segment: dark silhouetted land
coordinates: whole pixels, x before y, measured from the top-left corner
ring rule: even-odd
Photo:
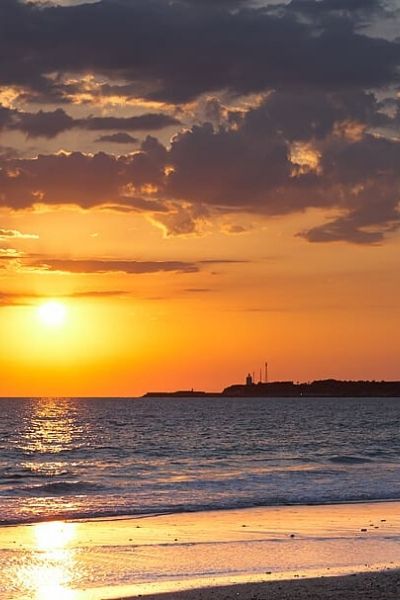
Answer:
[[[292,381],[276,381],[267,383],[236,384],[226,387],[221,393],[210,393],[192,390],[188,391],[183,390],[174,392],[149,392],[144,397],[262,397],[376,397],[400,397],[400,381],[346,381],[331,379],[327,379],[304,383],[296,383]]]

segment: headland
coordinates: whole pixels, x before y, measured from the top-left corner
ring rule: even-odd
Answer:
[[[144,397],[262,397],[345,397],[353,398],[384,397],[400,397],[400,381],[375,381],[359,380],[355,381],[330,379],[301,383],[290,381],[253,382],[253,378],[248,376],[245,384],[234,384],[227,387],[220,392],[213,393],[209,392],[192,390],[182,390],[171,392],[147,392]]]

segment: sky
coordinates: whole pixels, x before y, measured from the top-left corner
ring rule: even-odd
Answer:
[[[270,379],[304,381],[334,377],[344,379],[400,379],[398,356],[400,352],[399,264],[400,236],[400,71],[399,4],[383,0],[300,0],[264,2],[241,0],[68,0],[55,2],[0,1],[0,396],[134,396],[148,391],[186,389],[219,390],[258,370],[268,360]]]

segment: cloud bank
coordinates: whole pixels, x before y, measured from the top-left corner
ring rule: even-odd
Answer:
[[[53,205],[75,204],[85,208],[105,206],[151,214],[173,234],[193,232],[198,222],[218,213],[251,213],[263,216],[291,214],[313,208],[337,210],[338,218],[300,234],[313,243],[343,240],[359,243],[377,243],[399,227],[400,141],[374,133],[375,128],[392,126],[397,117],[388,115],[383,104],[370,92],[345,92],[298,93],[295,98],[286,92],[271,92],[260,106],[243,113],[227,110],[220,124],[202,123],[178,133],[168,148],[149,135],[136,153],[119,156],[103,153],[92,155],[76,153],[40,156],[36,159],[2,159],[0,175],[1,204],[12,209],[26,208],[38,203]]]
[[[7,152],[0,157],[0,205],[12,209],[28,208],[38,203],[50,205],[73,204],[86,208],[102,206],[122,211],[142,212],[161,225],[169,235],[192,234],[215,215],[248,213],[262,217],[293,214],[317,207],[334,216],[298,235],[313,243],[341,241],[377,245],[399,228],[400,142],[398,135],[400,105],[396,90],[399,83],[400,40],[380,34],[384,24],[399,17],[386,1],[373,0],[300,0],[264,6],[240,0],[207,1],[203,0],[109,0],[65,6],[4,0],[0,4],[0,86],[15,89],[19,99],[48,106],[36,112],[8,106],[0,107],[0,128],[5,132],[17,130],[32,138],[51,139],[74,129],[107,133],[97,138],[98,142],[123,145],[137,142],[130,132],[145,131],[145,139],[134,153],[116,156],[110,152],[41,154],[35,159],[18,158]],[[118,115],[72,117],[68,107],[83,96],[89,105],[100,97],[131,99],[175,105],[175,114],[189,115],[188,103],[206,102],[203,115],[183,130],[180,120],[162,111],[127,117]],[[169,144],[147,134],[173,126],[176,132]],[[252,105],[224,103],[223,98],[237,99],[256,93],[258,101]]]
[[[79,79],[69,83],[62,78],[64,73],[86,74],[94,73],[111,81],[102,92],[116,94],[119,81],[130,89],[132,96],[177,103],[192,100],[200,94],[225,88],[239,94],[262,91],[269,88],[317,86],[329,89],[364,87],[370,88],[398,82],[399,72],[400,45],[398,41],[367,35],[366,27],[375,19],[386,16],[385,2],[376,0],[320,0],[293,0],[288,4],[260,7],[247,2],[222,1],[104,0],[95,3],[65,6],[25,3],[15,0],[2,0],[0,7],[0,54],[3,58],[0,80],[1,84],[20,86],[39,100],[66,101],[83,87]]]

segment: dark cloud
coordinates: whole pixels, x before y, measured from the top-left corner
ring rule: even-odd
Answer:
[[[33,160],[25,159],[8,161],[0,172],[0,191],[1,205],[24,208],[41,201],[51,204],[75,203],[86,207],[106,203],[114,198],[117,192],[118,170],[118,160],[114,157],[101,153],[94,156],[87,156],[79,153],[40,156]]]
[[[93,117],[76,121],[77,126],[91,130],[113,130],[124,129],[128,131],[148,131],[159,130],[167,127],[179,125],[180,121],[171,116],[159,113],[149,113],[142,115],[125,118],[117,117]]]
[[[332,14],[352,21],[356,15],[358,24],[360,19],[365,18],[369,19],[376,15],[385,15],[387,11],[384,3],[380,0],[317,0],[291,0],[286,10],[292,11],[302,16],[309,16],[313,21],[318,20],[323,23],[328,18],[332,18]]]
[[[22,155],[20,151],[8,146],[4,146],[0,145],[0,160],[8,160],[17,158]],[[0,133],[1,131],[1,125],[0,127]]]
[[[10,110],[10,123],[5,125],[10,129],[19,130],[33,138],[40,137],[53,138],[61,133],[69,130],[76,126],[74,119],[67,114],[62,109],[58,109],[51,112],[40,111],[37,113],[23,113],[18,111]]]
[[[196,125],[177,134],[168,149],[153,137],[147,137],[136,153],[117,157],[103,153],[88,155],[78,153],[41,156],[34,160],[12,159],[0,162],[0,200],[2,205],[14,208],[28,207],[38,202],[49,204],[76,204],[83,207],[102,206],[124,211],[134,210],[150,213],[169,235],[183,235],[202,232],[203,227],[214,214],[251,213],[264,216],[296,213],[313,207],[337,210],[339,218],[301,233],[307,240],[319,242],[341,240],[363,243],[377,243],[397,228],[400,221],[398,209],[400,182],[400,141],[380,136],[378,128],[391,122],[382,105],[373,94],[357,91],[313,93],[306,91],[291,97],[286,91],[268,94],[262,105],[232,119],[229,110],[220,111],[226,115],[220,126],[213,127],[210,123]]]
[[[361,228],[362,223],[360,224],[357,212],[350,215],[336,219],[334,221],[315,227],[310,230],[299,235],[311,242],[323,242],[346,241],[350,240],[354,243],[359,244],[377,244],[382,242],[385,232],[392,229],[384,227],[384,230],[376,230],[369,231]],[[397,221],[400,217],[400,213],[397,213]]]
[[[374,173],[371,173],[370,179],[365,183],[365,187],[355,191],[350,205],[352,208],[337,218],[299,234],[310,242],[323,242],[350,241],[357,244],[378,244],[382,243],[386,235],[394,232],[400,229],[400,205],[399,182],[395,177],[391,183],[382,181],[382,178],[378,176],[378,182],[374,181]]]
[[[400,149],[397,132],[400,121],[400,107],[394,91],[399,82],[400,40],[374,36],[382,19],[395,18],[385,0],[294,0],[273,4],[238,0],[109,0],[60,6],[49,3],[0,0],[0,85],[18,87],[21,100],[60,104],[73,101],[76,95],[89,104],[104,96],[118,96],[180,104],[202,96],[203,116],[196,124],[178,132],[167,147],[148,135],[137,151],[119,157],[101,152],[91,156],[80,152],[40,155],[33,160],[23,159],[7,147],[0,147],[0,206],[21,210],[42,202],[49,205],[74,204],[86,208],[97,206],[115,210],[144,212],[163,227],[167,235],[201,234],[214,215],[236,214],[230,233],[243,232],[240,214],[285,215],[313,208],[335,211],[336,217],[299,234],[311,242],[346,241],[376,245],[399,227]],[[182,125],[178,118],[162,112],[123,117],[118,115],[74,117],[62,108],[30,112],[0,105],[0,131],[20,131],[30,138],[52,138],[73,129],[106,132],[95,140],[103,143],[132,144],[138,141],[131,133],[137,131],[156,131]],[[99,261],[69,261],[73,272],[123,271],[129,273],[199,269],[199,263],[151,263]],[[250,109],[236,97],[256,92],[259,106]],[[225,95],[240,108],[231,109],[219,99]],[[47,264],[49,270],[68,265],[66,260]],[[0,230],[0,240],[14,235]]]
[[[257,7],[245,2],[211,2],[148,0],[100,0],[96,3],[65,6],[40,5],[12,0],[2,0],[0,7],[0,53],[2,57],[0,83],[21,86],[31,93],[60,102],[68,92],[68,84],[79,90],[79,82],[71,84],[63,80],[61,73],[87,74],[92,73],[109,79],[112,85],[122,82],[135,86],[135,96],[178,103],[190,100],[205,92],[227,89],[240,94],[275,88],[312,86],[327,89],[337,89],[381,86],[399,81],[400,42],[368,36],[359,27],[382,11],[383,2],[354,0],[346,3],[341,0],[306,1],[294,0],[288,5]]]
[[[30,113],[4,107],[0,105],[0,129],[18,130],[33,138],[42,137],[53,138],[62,133],[77,128],[98,131],[111,131],[121,129],[128,131],[154,131],[181,124],[176,118],[160,113],[149,113],[137,116],[129,117],[90,117],[78,119],[73,118],[60,108],[53,111],[45,111],[41,110],[36,113]],[[119,133],[120,136],[129,134]]]
[[[220,6],[227,7],[235,7],[239,5],[248,4],[252,4],[251,0],[181,0],[182,4],[194,5],[198,7],[203,6],[209,8],[222,7]]]
[[[127,133],[119,132],[114,134],[101,136],[102,137],[97,138],[96,142],[102,142],[122,144],[136,144],[139,140]]]
[[[291,171],[288,146],[284,138],[277,132],[273,130],[267,121],[257,120],[257,124],[252,122],[252,116],[248,115],[239,129],[232,130],[220,129],[216,131],[208,124],[197,126],[177,136],[173,141],[170,152],[170,160],[175,169],[168,178],[167,185],[168,194],[172,197],[191,200],[198,204],[233,207],[240,208],[265,205],[266,211],[274,212],[273,204],[282,207],[282,200],[274,192],[281,186],[289,182]],[[269,195],[268,206],[266,200]]]
[[[289,141],[306,141],[312,138],[322,139],[331,133],[338,124],[349,122],[358,123],[368,127],[376,127],[394,124],[392,119],[383,111],[383,106],[376,98],[374,94],[361,91],[341,91],[323,92],[316,90],[303,90],[294,97],[292,93],[284,92],[272,94],[261,108],[253,113],[252,118],[264,120],[268,118],[275,128]]]

